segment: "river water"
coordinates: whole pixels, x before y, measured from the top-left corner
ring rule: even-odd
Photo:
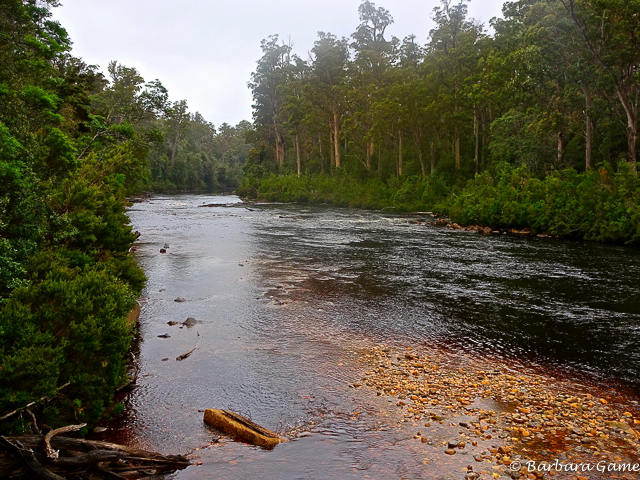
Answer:
[[[435,346],[469,355],[492,355],[515,360],[590,382],[620,383],[634,396],[640,389],[640,251],[588,243],[494,235],[486,236],[434,227],[430,217],[323,207],[276,204],[245,205],[235,196],[176,195],[154,197],[129,209],[132,224],[141,234],[136,255],[149,280],[142,299],[139,387],[126,398],[127,412],[111,426],[110,438],[166,453],[190,453],[197,464],[167,477],[178,479],[237,479],[462,478],[459,463],[434,467],[428,453],[411,438],[418,426],[401,422],[390,400],[367,387],[355,388],[372,361],[366,354],[375,346]],[[269,452],[221,437],[201,421],[204,408],[228,408],[292,439]],[[198,320],[194,326],[168,325],[190,317]],[[175,358],[197,346],[191,355],[180,362]]]

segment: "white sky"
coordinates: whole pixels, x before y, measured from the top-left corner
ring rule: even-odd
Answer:
[[[217,127],[225,122],[234,125],[243,120],[252,121],[251,95],[247,85],[257,60],[261,57],[260,41],[273,34],[279,34],[281,41],[291,38],[294,52],[305,60],[316,39],[318,30],[349,38],[359,25],[358,10],[361,0],[178,0],[62,0],[62,6],[54,9],[53,16],[67,29],[73,42],[73,54],[84,59],[85,63],[99,65],[104,73],[110,60],[116,60],[127,67],[135,67],[147,81],[158,78],[168,90],[172,101],[186,99],[191,112],[199,112]],[[431,17],[433,8],[440,4],[439,0],[377,0],[376,6],[388,9],[395,22],[386,32],[401,39],[412,34],[416,35],[418,43],[424,45],[433,24]],[[501,15],[503,1],[472,0],[469,5],[469,17],[480,20],[487,28],[492,17]]]

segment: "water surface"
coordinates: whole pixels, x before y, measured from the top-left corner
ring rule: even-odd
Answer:
[[[117,426],[120,439],[166,453],[194,452],[195,461],[202,463],[172,475],[176,479],[207,478],[322,479],[375,478],[463,478],[456,463],[436,477],[429,453],[411,438],[420,425],[400,424],[396,405],[367,388],[353,388],[371,366],[366,354],[374,345],[440,345],[451,351],[497,355],[581,375],[585,381],[621,381],[634,390],[640,383],[640,312],[639,291],[640,253],[633,249],[587,243],[476,234],[433,227],[429,217],[296,205],[243,205],[233,196],[182,195],[153,197],[148,203],[136,204],[129,212],[135,229],[142,233],[136,256],[150,279],[142,299],[139,387],[127,398],[128,412]],[[230,441],[212,442],[218,434],[201,423],[203,408],[230,408],[294,439],[269,451]],[[183,322],[190,316],[199,321],[194,327],[169,326],[168,322]],[[186,360],[176,362],[176,357],[198,346]]]

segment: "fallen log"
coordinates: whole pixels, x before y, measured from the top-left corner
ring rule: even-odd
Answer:
[[[101,441],[58,436],[51,439],[51,446],[55,449],[86,452],[99,449],[126,452],[129,456],[149,459],[170,460],[179,463],[189,463],[185,456],[177,455],[163,455],[158,453],[118,444]],[[9,437],[9,440],[18,440],[24,445],[29,448],[44,448],[44,437],[37,435],[24,435],[19,437]]]
[[[88,478],[121,479],[125,478],[112,470],[123,468],[129,472],[139,471],[141,476],[145,476],[145,472],[151,470],[166,473],[185,468],[191,464],[183,455],[165,455],[136,448],[107,442],[57,436],[49,437],[49,446],[42,435],[25,435],[18,437],[0,437],[0,445],[7,451],[7,455],[0,454],[0,478],[8,478],[25,471],[30,478],[48,480],[61,480],[67,472],[88,472]],[[47,451],[59,450],[60,454],[57,458],[47,458]]]
[[[110,450],[95,450],[90,452],[71,457],[59,457],[50,462],[56,465],[70,467],[84,467],[97,464],[103,462],[109,462],[123,458],[127,455],[125,452],[121,452]]]
[[[204,413],[204,421],[209,425],[233,437],[235,437],[255,445],[267,448],[272,448],[279,443],[286,441],[275,433],[263,427],[240,415],[228,410],[214,409],[206,409]]]
[[[4,437],[0,437],[0,444],[21,466],[29,475],[29,477],[38,480],[64,480],[64,478],[53,473],[41,465],[36,459],[33,451],[25,448],[18,442],[13,442]]]
[[[187,358],[197,349],[199,345],[202,340],[202,338],[201,336],[196,346],[187,352],[176,357],[176,361],[181,361]],[[197,335],[200,336],[199,331]]]

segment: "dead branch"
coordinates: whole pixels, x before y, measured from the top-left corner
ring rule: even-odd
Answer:
[[[187,352],[177,357],[176,358],[177,361],[181,361],[185,359],[191,355],[198,347],[202,339],[202,337],[200,337],[200,339],[194,348],[193,348]]]
[[[25,412],[30,416],[32,424],[32,427],[33,433],[37,434],[41,434],[40,430],[38,426],[36,418],[32,411],[27,408],[24,408]]]
[[[70,431],[81,426],[70,426],[53,432],[47,443],[42,435],[25,435],[18,437],[0,438],[0,466],[0,479],[19,474],[20,468],[25,476],[39,480],[60,480],[61,471],[76,474],[87,474],[92,478],[102,478],[108,480],[122,480],[133,475],[137,478],[162,472],[166,473],[185,468],[191,464],[183,455],[165,455],[136,448],[107,442],[58,436],[63,430]],[[42,453],[47,447],[61,451],[58,458],[48,458]],[[9,454],[4,454],[3,450],[7,450]]]
[[[124,452],[132,457],[138,457],[146,459],[168,459],[174,461],[178,464],[182,462],[189,462],[184,456],[178,455],[165,455],[124,445],[101,441],[58,436],[51,439],[51,446],[56,449],[80,452],[87,452],[95,450],[106,450]],[[44,438],[39,435],[25,435],[18,437],[9,437],[10,440],[18,440],[24,445],[31,449],[40,448],[44,448]]]
[[[32,406],[40,402],[50,400],[50,397],[43,397],[38,400],[31,402],[23,407],[21,407],[0,417],[0,421],[2,421],[16,414],[25,409],[27,409]],[[58,388],[56,391],[59,391],[71,384],[71,382],[67,382],[67,383]]]
[[[45,446],[44,447],[45,453],[47,457],[53,459],[57,459],[59,454],[56,450],[52,449],[50,442],[54,436],[59,434],[73,431],[77,431],[85,427],[88,424],[84,424],[76,425],[70,425],[53,430],[47,433],[44,439]]]

